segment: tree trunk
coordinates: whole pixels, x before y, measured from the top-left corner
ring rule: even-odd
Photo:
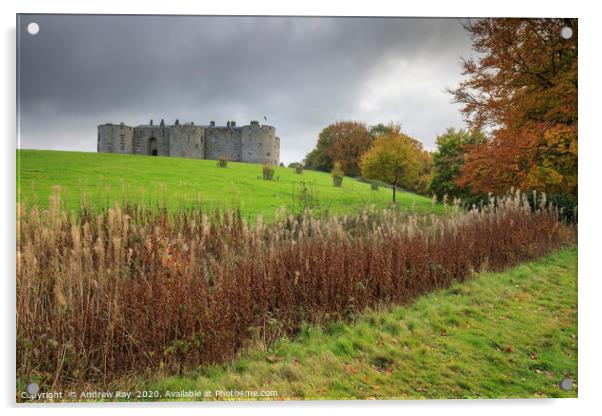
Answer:
[[[396,185],[393,185],[393,205],[397,204],[396,203]]]

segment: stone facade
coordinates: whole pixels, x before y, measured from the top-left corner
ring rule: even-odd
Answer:
[[[200,159],[217,159],[222,156],[232,161],[279,164],[280,140],[275,134],[275,128],[267,125],[261,125],[256,121],[251,121],[250,125],[239,126],[233,121],[229,121],[226,126],[215,126],[214,121],[207,125],[196,125],[192,123],[181,124],[177,121],[172,125],[166,126],[162,119],[159,125],[154,125],[151,119],[150,124],[133,127],[128,126],[123,123],[117,124],[106,123],[98,126],[98,135],[97,148],[98,152],[178,157]]]

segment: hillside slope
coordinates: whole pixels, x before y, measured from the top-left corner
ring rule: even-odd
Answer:
[[[292,168],[276,167],[275,180],[269,181],[261,179],[261,165],[231,162],[226,169],[217,167],[217,161],[116,154],[34,150],[17,150],[17,195],[24,204],[38,203],[46,207],[54,185],[61,186],[62,197],[67,206],[73,208],[79,207],[82,194],[86,193],[88,201],[96,207],[111,205],[116,199],[156,204],[166,203],[171,209],[183,205],[188,206],[199,201],[207,208],[240,208],[244,217],[255,218],[258,213],[270,219],[277,208],[285,207],[289,210],[299,206],[299,192],[303,181],[318,199],[320,210],[338,213],[349,213],[370,203],[382,208],[390,204],[391,190],[383,188],[373,192],[369,185],[348,177],[341,188],[334,188],[330,174],[306,170],[299,176]],[[442,207],[438,205],[433,206],[430,199],[415,194],[402,192],[398,194],[399,206],[403,209],[425,212],[442,212]]]

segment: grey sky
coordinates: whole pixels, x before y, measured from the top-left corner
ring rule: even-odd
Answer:
[[[281,159],[286,163],[300,160],[314,147],[320,130],[336,120],[356,120],[371,124],[390,121],[401,123],[404,131],[422,141],[427,149],[434,149],[434,138],[449,126],[463,127],[461,113],[444,89],[457,85],[461,78],[460,57],[470,55],[470,39],[457,19],[379,18],[319,18],[161,16],[21,15],[19,29],[20,148],[30,148],[96,151],[96,125],[106,122],[124,122],[132,126],[163,118],[171,125],[177,117],[182,122],[225,124],[227,120],[236,120],[238,125],[266,116],[281,139]],[[41,29],[37,35],[27,34],[26,25],[35,20]]]

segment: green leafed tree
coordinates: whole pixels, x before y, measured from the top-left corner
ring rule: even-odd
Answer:
[[[484,140],[484,136],[480,131],[457,130],[453,128],[448,128],[444,134],[440,135],[436,138],[437,149],[433,155],[433,163],[432,178],[430,186],[430,192],[436,195],[440,200],[446,194],[451,198],[461,198],[470,194],[469,190],[457,184],[457,179],[462,174],[461,170],[464,163],[464,155],[474,146],[480,143]]]

